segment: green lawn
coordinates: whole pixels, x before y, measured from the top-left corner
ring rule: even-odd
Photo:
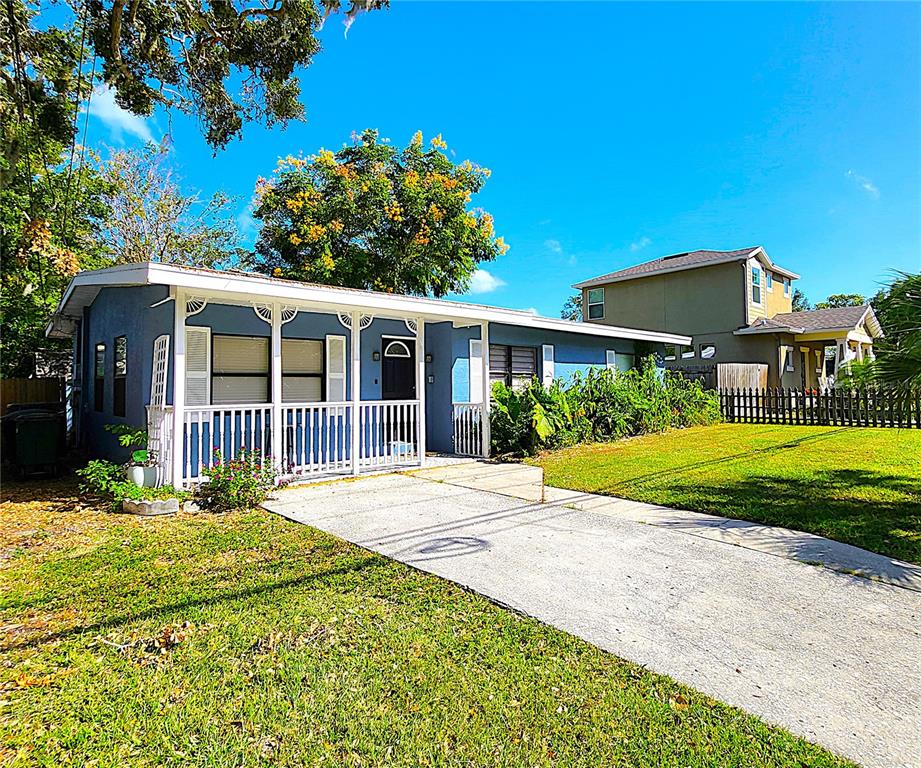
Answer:
[[[921,430],[723,424],[674,431],[606,444],[583,446],[542,455],[536,461],[544,468],[547,485],[615,496],[786,527],[814,533],[921,565]]]
[[[757,719],[442,581],[315,531],[261,512],[216,516],[184,514],[172,519],[139,520],[76,507],[69,488],[61,483],[43,486],[40,497],[13,485],[5,485],[0,556],[0,764],[60,766],[288,766],[839,766],[847,763]]]

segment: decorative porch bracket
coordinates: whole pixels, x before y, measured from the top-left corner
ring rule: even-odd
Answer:
[[[353,317],[358,317],[358,326],[359,330],[363,330],[370,326],[373,321],[374,317],[373,315],[354,313],[339,312],[337,315],[340,324],[347,329],[352,329]]]

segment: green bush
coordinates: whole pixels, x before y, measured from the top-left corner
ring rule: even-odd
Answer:
[[[557,380],[549,388],[545,388],[535,379],[525,388],[517,391],[497,381],[493,386],[491,418],[490,423],[493,452],[501,454],[516,453],[533,453],[557,435],[562,434],[571,427],[572,417],[566,392]]]
[[[578,373],[565,385],[557,381],[548,389],[535,379],[525,388],[516,392],[500,383],[494,384],[491,417],[492,451],[496,454],[532,454],[543,448],[554,448],[584,442],[612,441],[629,436],[695,425],[715,423],[721,420],[718,394],[703,389],[700,383],[687,380],[679,373],[657,369],[653,357],[644,360],[640,368],[620,373],[612,369],[590,369],[585,373]]]
[[[82,494],[107,500],[114,511],[120,509],[123,500],[160,500],[174,498],[184,501],[192,497],[189,492],[166,485],[154,488],[138,486],[126,480],[124,466],[104,460],[92,460],[83,468],[75,471],[83,480],[79,488]]]
[[[214,453],[214,462],[211,467],[203,469],[203,474],[209,478],[208,482],[202,484],[197,491],[197,499],[202,508],[218,512],[252,508],[258,505],[267,498],[268,494],[276,485],[276,472],[269,459],[263,460],[262,454],[255,450],[241,450],[234,459],[222,462],[221,452],[217,449]]]
[[[125,481],[125,471],[123,466],[104,460],[91,460],[84,468],[76,470],[76,474],[81,477],[83,481],[80,485],[81,494],[110,498],[116,486]]]
[[[148,433],[145,429],[124,424],[107,424],[103,429],[117,436],[120,445],[127,448],[134,448],[131,455],[131,461],[136,465],[151,465],[154,459],[147,450],[148,440]]]

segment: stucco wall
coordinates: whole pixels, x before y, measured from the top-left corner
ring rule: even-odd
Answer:
[[[543,375],[542,345],[551,343],[554,347],[554,376],[558,379],[570,379],[578,370],[583,372],[592,367],[604,367],[606,363],[606,349],[625,354],[635,354],[635,344],[629,340],[586,336],[560,331],[554,331],[498,324],[491,324],[489,330],[490,344],[498,344],[533,347],[537,349],[538,379]],[[454,402],[469,402],[469,339],[480,339],[479,327],[454,329],[452,345],[452,396]]]
[[[103,288],[84,313],[82,340],[82,409],[80,442],[91,456],[121,461],[127,458],[128,450],[118,445],[116,437],[104,430],[105,425],[118,423],[141,427],[146,426],[146,405],[149,401],[151,377],[153,340],[162,333],[170,334],[173,321],[173,302],[166,302],[157,307],[150,308],[169,294],[164,286],[139,286],[120,288]],[[123,334],[127,339],[126,416],[120,417],[113,415],[114,339]],[[94,379],[95,347],[97,343],[105,343],[105,380],[103,410],[98,412],[94,408]]]
[[[593,322],[611,325],[692,335],[719,333],[736,329],[746,324],[746,309],[747,295],[744,281],[746,276],[743,263],[735,262],[612,283],[605,286],[605,318]],[[587,307],[587,288],[582,298]]]

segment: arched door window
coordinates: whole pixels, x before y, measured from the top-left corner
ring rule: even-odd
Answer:
[[[385,357],[394,358],[411,358],[410,350],[405,342],[397,340],[393,340],[388,342],[385,348],[384,355]]]

